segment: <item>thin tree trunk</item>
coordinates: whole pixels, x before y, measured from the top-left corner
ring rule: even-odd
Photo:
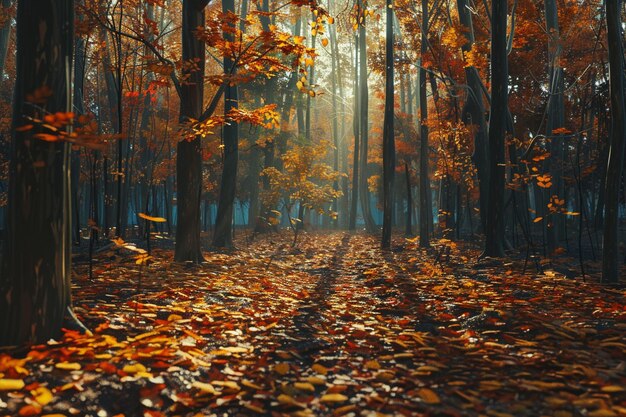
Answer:
[[[606,179],[604,229],[603,244],[602,267],[602,282],[609,283],[617,283],[620,277],[619,264],[619,250],[618,246],[619,236],[619,192],[622,180],[624,149],[626,142],[626,115],[624,91],[624,67],[623,48],[621,32],[621,0],[606,0],[606,18],[608,37],[610,84],[611,112],[613,122],[610,140],[610,148],[608,160]]]
[[[11,0],[3,0],[0,6],[0,10],[7,14],[3,18],[4,20],[2,26],[0,26],[0,78],[2,78],[4,73],[4,69],[6,61],[11,31],[11,19],[8,13],[8,10],[11,6]]]
[[[430,247],[430,218],[432,214],[430,182],[429,177],[429,146],[427,120],[428,116],[427,95],[427,81],[426,72],[423,64],[423,58],[428,49],[428,39],[427,31],[429,22],[428,9],[428,0],[422,0],[421,44],[421,57],[419,68],[419,79],[420,83],[419,88],[420,126],[420,185],[419,189],[420,195],[419,215],[420,220],[419,224],[420,232],[420,247]]]
[[[504,256],[503,242],[504,238],[504,206],[505,184],[505,145],[506,123],[508,110],[508,79],[507,42],[507,5],[506,0],[493,0],[492,7],[491,53],[492,83],[492,96],[489,126],[489,152],[490,174],[488,207],[486,229],[485,256],[500,257]]]
[[[352,188],[351,203],[349,226],[349,230],[356,231],[356,222],[358,207],[359,183],[359,158],[360,154],[359,137],[360,124],[359,123],[359,90],[358,67],[359,55],[358,50],[359,46],[358,35],[355,35],[355,60],[353,84],[353,94],[354,98],[353,115],[353,132],[354,140],[353,163]]]
[[[360,102],[359,106],[360,138],[360,166],[359,191],[363,218],[368,233],[375,233],[377,228],[372,216],[368,183],[369,174],[368,163],[369,119],[369,99],[368,78],[367,55],[367,44],[365,8],[363,0],[359,0],[359,3],[362,16],[362,21],[359,27],[359,90],[360,88],[359,98]]]
[[[386,32],[385,65],[385,100],[383,130],[383,204],[384,208],[383,213],[382,248],[388,250],[391,246],[393,197],[395,178],[395,149],[394,126],[394,54],[393,7],[393,0],[386,0]]]
[[[234,203],[236,191],[237,170],[238,160],[238,123],[231,120],[227,124],[223,126],[223,136],[224,152],[223,167],[214,234],[213,241],[213,246],[220,248],[228,248],[232,247],[233,217]],[[238,86],[228,84],[225,89],[224,98],[224,112],[226,116],[232,109],[236,109],[238,105]],[[225,55],[224,60],[224,72],[234,74],[233,66],[235,63],[231,57]],[[234,0],[222,0],[222,8],[224,13],[234,13]],[[226,41],[234,42],[234,37],[232,33],[225,33],[224,37]]]

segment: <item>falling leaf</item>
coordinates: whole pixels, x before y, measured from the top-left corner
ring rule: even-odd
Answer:
[[[138,213],[138,215],[139,217],[148,221],[160,223],[162,222],[166,222],[167,221],[165,218],[159,217],[155,217],[147,215],[143,213]]]

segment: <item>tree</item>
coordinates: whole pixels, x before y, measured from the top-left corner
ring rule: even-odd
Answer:
[[[11,149],[7,244],[0,281],[0,345],[11,345],[29,342],[42,342],[59,335],[67,309],[70,304],[71,205],[70,188],[70,144],[66,142],[50,141],[40,127],[28,129],[29,117],[48,118],[50,124],[66,121],[72,100],[68,74],[72,74],[74,5],[72,0],[24,0],[19,2],[17,16],[17,76],[15,88],[13,121],[14,133]]]
[[[419,224],[420,246],[425,247],[429,247],[430,215],[432,208],[429,204],[431,200],[430,196],[429,163],[428,129],[427,122],[428,116],[426,71],[424,65],[424,56],[428,50],[428,27],[429,23],[428,4],[428,0],[422,0],[421,44],[420,52],[421,54],[421,64],[419,67],[419,74],[420,130],[420,165],[419,163],[420,176],[419,199],[420,197],[419,212],[420,220]]]
[[[383,216],[382,247],[389,249],[391,244],[393,197],[395,168],[395,150],[394,127],[394,55],[393,0],[386,0],[386,37],[385,60],[386,69],[385,76],[385,97],[383,139],[383,203],[384,207]]]
[[[224,147],[223,168],[213,243],[216,248],[232,247],[232,232],[233,210],[236,187],[238,156],[238,123],[230,119],[223,127],[223,143]],[[227,85],[224,96],[224,110],[226,118],[238,105],[238,89],[236,84],[227,76],[224,81]],[[225,53],[223,66],[225,74],[235,75],[236,66],[233,57]],[[222,0],[222,6],[223,12],[227,19],[234,14],[234,0]],[[224,41],[229,42],[234,42],[235,27],[232,23],[224,26]]]
[[[0,5],[0,10],[2,10],[2,15],[0,18],[0,77],[2,77],[4,70],[8,48],[11,29],[11,14],[9,13],[9,9],[11,6],[11,0],[2,0],[2,2]]]
[[[479,196],[480,218],[483,231],[486,229],[486,215],[487,211],[489,174],[488,170],[487,151],[488,146],[487,139],[487,129],[484,116],[485,112],[480,76],[476,67],[468,64],[464,68],[466,84],[468,89],[466,102],[462,110],[462,120],[467,125],[476,125],[476,130],[474,136],[474,151],[472,157],[474,164],[476,167],[479,186]],[[472,46],[474,43],[474,33],[472,17],[466,0],[457,0],[457,6],[460,24],[465,28],[465,35],[466,41],[462,46],[462,51],[465,56],[472,51]]]
[[[200,209],[202,178],[201,143],[201,135],[193,135],[178,142],[177,149],[176,171],[177,183],[177,222],[175,256],[175,260],[179,262],[187,261],[198,262],[203,260],[200,248]],[[188,65],[183,77],[188,77],[180,87],[180,122],[187,122],[201,119],[203,100],[205,57],[205,43],[197,37],[196,31],[198,27],[204,27],[204,9],[209,0],[183,0],[183,20],[182,35],[183,61],[189,63],[193,62],[194,66]]]
[[[366,226],[366,230],[370,233],[374,233],[377,228],[371,212],[370,195],[368,184],[369,173],[368,164],[369,121],[369,99],[368,76],[367,42],[366,21],[366,5],[364,0],[357,0],[358,6],[358,12],[361,20],[358,29],[358,37],[359,45],[358,49],[359,59],[359,112],[354,115],[359,119],[360,126],[359,130],[360,136],[360,165],[359,192],[363,218]]]
[[[613,125],[610,140],[610,148],[606,173],[605,204],[605,211],[603,245],[602,274],[602,282],[614,283],[619,281],[618,217],[619,193],[623,169],[624,149],[626,142],[626,115],[624,91],[624,65],[621,23],[621,0],[605,0],[609,57],[610,87],[611,112]]]
[[[508,108],[508,72],[507,49],[507,0],[492,0],[491,57],[491,67],[492,89],[491,107],[489,121],[489,191],[486,226],[486,236],[484,256],[500,257],[504,255],[503,243],[504,239],[504,205],[505,183],[505,139]]]

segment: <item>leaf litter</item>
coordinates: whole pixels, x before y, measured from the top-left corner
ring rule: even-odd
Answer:
[[[440,260],[441,250],[423,251],[411,240],[398,240],[393,251],[382,252],[373,236],[338,233],[306,234],[297,249],[289,246],[289,236],[271,235],[229,254],[206,253],[207,263],[197,266],[171,263],[172,251],[153,248],[151,265],[141,266],[120,250],[102,256],[92,282],[84,265],[77,265],[73,291],[76,314],[94,333],[88,336],[68,329],[62,339],[18,351],[0,353],[0,415],[187,416],[215,415],[378,416],[626,416],[626,308],[623,290],[566,278],[551,270],[542,274],[524,275],[519,265],[476,260],[479,252],[441,242],[448,256]]]

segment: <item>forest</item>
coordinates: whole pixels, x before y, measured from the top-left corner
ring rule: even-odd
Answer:
[[[0,416],[333,416],[485,416],[626,417],[626,94],[624,58],[626,11],[618,0],[0,0]]]

